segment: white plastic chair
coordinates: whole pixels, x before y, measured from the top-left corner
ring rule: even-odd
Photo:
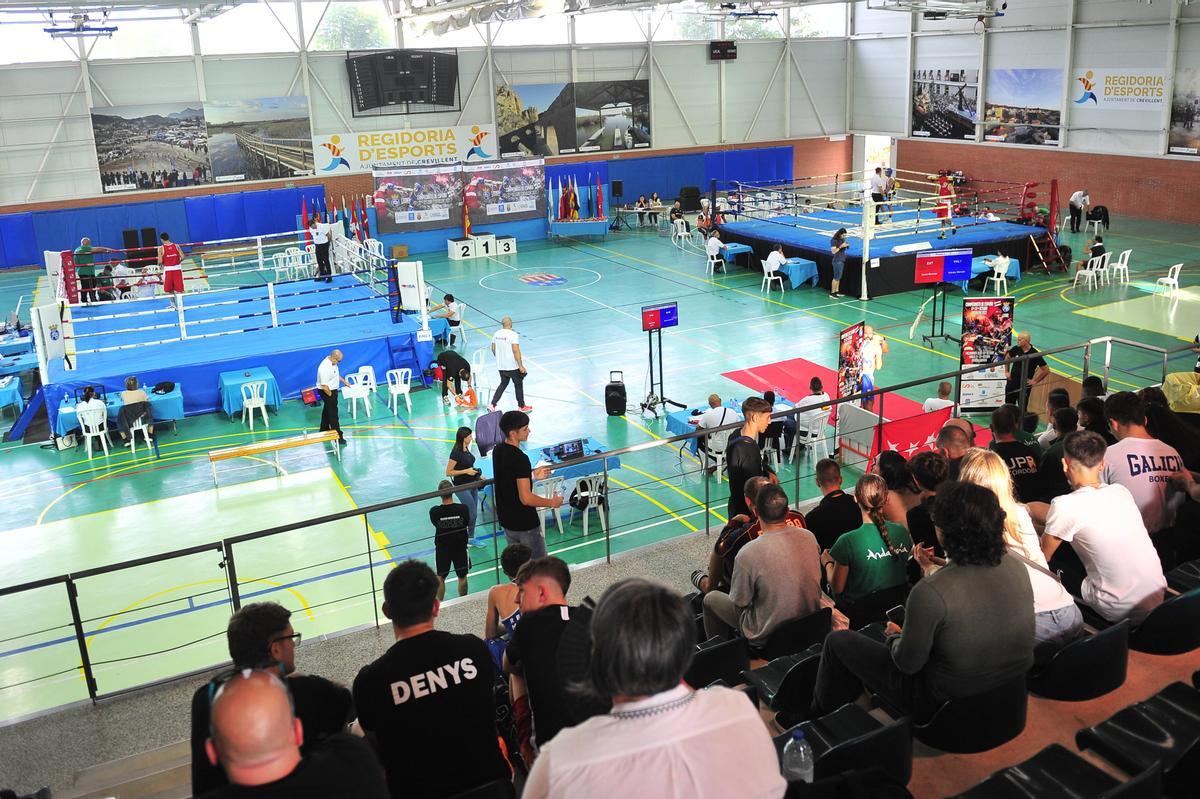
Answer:
[[[769,295],[772,283],[778,283],[781,294],[785,293],[783,278],[779,273],[777,267],[773,267],[767,260],[761,260],[764,275],[760,287],[760,292],[765,291]]]
[[[1170,267],[1168,276],[1157,280],[1155,285],[1154,294],[1158,293],[1160,286],[1166,291],[1169,291],[1172,296],[1176,296],[1179,291],[1179,275],[1182,268],[1182,264],[1177,264]]]
[[[1094,235],[1101,235],[1101,219],[1089,220],[1084,219],[1083,231],[1086,233],[1089,227],[1093,227]]]
[[[711,460],[720,483],[725,465],[725,451],[731,431],[723,431],[709,434],[700,439],[698,452],[701,456],[702,467],[709,468],[709,460]]]
[[[816,445],[820,445],[823,451],[823,457],[829,458],[828,436],[824,434],[831,413],[830,409],[821,409],[802,413],[797,416],[797,423],[798,429],[791,449],[790,458],[793,463],[797,462],[799,447],[804,446],[810,455],[815,455]]]
[[[465,323],[466,307],[464,303],[459,302],[458,307],[459,325],[456,327],[451,326],[449,330],[449,335],[453,335],[457,337],[457,342],[451,346],[462,347],[465,343],[467,328]]]
[[[109,455],[108,446],[108,431],[107,408],[82,408],[77,411],[77,416],[85,442],[88,460],[92,458],[93,440],[98,440],[105,455]]]
[[[364,403],[368,417],[371,413],[370,397],[371,393],[364,376],[360,371],[346,376],[347,385],[342,392],[343,396],[351,402],[352,417],[357,420],[357,405],[360,400]]]
[[[129,443],[131,454],[136,454],[136,446],[137,434],[140,432],[148,449],[152,449],[149,430],[150,419],[148,415],[139,418],[128,427]]]
[[[287,280],[292,278],[291,257],[285,252],[278,252],[269,257],[274,270],[276,281]]]
[[[992,274],[985,279],[984,291],[987,293],[989,284],[995,284],[995,289],[999,296],[1007,296],[1008,291],[1007,280],[1007,273],[1010,262],[1008,257],[1004,256],[998,256],[994,261],[992,268]]]
[[[689,237],[686,220],[681,219],[672,220],[672,243],[676,246],[682,249],[686,243]]]
[[[1129,271],[1128,267],[1129,261],[1132,252],[1131,248],[1120,252],[1117,262],[1110,266],[1113,276],[1121,282],[1126,284],[1129,283]]]
[[[718,263],[721,265],[721,270],[724,274],[726,268],[724,258],[719,254],[715,255],[707,255],[707,264],[705,274],[706,276],[711,275],[715,277],[716,267]]]
[[[389,405],[394,414],[398,414],[398,407],[399,397],[403,395],[410,415],[412,411],[410,394],[412,374],[412,368],[391,369],[386,373],[389,395]]]
[[[1086,267],[1077,269],[1072,288],[1076,288],[1082,276],[1085,282],[1085,288],[1095,288],[1098,275],[1096,271],[1103,256],[1089,259]]]
[[[378,387],[373,366],[369,365],[365,365],[360,367],[357,373],[362,377],[364,384],[373,395],[376,392]]]
[[[577,498],[581,501],[587,500],[586,507],[579,511],[582,515],[584,538],[588,536],[588,524],[591,511],[596,511],[599,517],[603,531],[607,531],[607,521],[604,503],[600,498],[606,498],[606,488],[602,475],[591,475],[578,478],[576,485]],[[572,508],[569,519],[573,519],[576,508]]]
[[[302,278],[314,276],[317,272],[317,263],[315,245],[306,245],[305,250],[297,264],[298,278]]]
[[[368,252],[375,256],[382,257],[383,253],[383,243],[379,240],[371,238],[367,238],[364,243]]]
[[[474,351],[471,357],[471,369],[472,381],[474,385],[479,399],[484,400],[484,391],[490,391],[492,387],[488,377],[489,373],[486,369],[490,349],[485,347]]]
[[[553,497],[562,495],[565,481],[563,477],[551,477],[533,484],[533,493],[537,496],[548,499]],[[561,507],[540,509],[545,513],[551,513],[555,520],[560,536],[564,535],[563,523],[561,516]]]
[[[252,381],[245,383],[241,386],[242,406],[242,422],[246,423],[249,412],[249,427],[252,432],[254,428],[254,410],[260,410],[265,428],[270,428],[266,410],[266,401],[267,381]]]
[[[1096,268],[1096,280],[1097,286],[1102,286],[1110,283],[1110,275],[1108,267],[1111,259],[1111,253],[1107,252],[1100,256],[1100,262]]]

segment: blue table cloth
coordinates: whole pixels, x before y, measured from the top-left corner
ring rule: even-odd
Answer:
[[[621,467],[620,457],[611,456],[602,460],[597,460],[563,466],[552,471],[551,477],[562,477],[569,481],[582,477],[603,473],[605,463],[610,472]],[[535,469],[540,461],[547,461],[553,465],[558,462],[544,450],[553,450],[555,445],[544,448],[530,448],[525,451]],[[493,462],[490,457],[477,459],[476,466],[481,470],[483,479],[492,479],[494,475]],[[591,437],[586,437],[584,447],[585,455],[593,455],[605,451],[605,445]],[[490,485],[481,492],[483,496],[490,497],[492,489]]]
[[[666,418],[666,427],[670,436],[683,435],[694,432],[699,428],[695,425],[690,421],[699,417],[698,411],[702,412],[708,410],[707,406],[700,408],[690,408],[669,413]],[[740,410],[742,401],[731,398],[725,401],[723,405],[738,414],[737,419],[741,419]],[[691,439],[688,443],[689,450],[695,455],[698,451],[698,445],[699,437]],[[734,419],[731,417],[728,422],[733,423]]]
[[[433,338],[437,340],[448,341],[450,328],[449,321],[446,317],[429,317],[429,328],[432,334]]]
[[[995,259],[998,255],[985,255],[972,257],[972,278],[992,271],[991,267],[984,263],[984,259]],[[1009,265],[1006,275],[1007,279],[1018,283],[1021,277],[1020,270],[1020,261],[1016,258],[1010,258]],[[968,289],[968,285],[967,281],[962,281],[960,284],[964,292]]]
[[[147,389],[151,407],[153,421],[174,421],[184,418],[184,402],[180,383],[176,383],[173,391],[161,395],[152,393]],[[56,435],[62,436],[79,427],[75,406],[74,396],[68,396],[60,406],[54,426]],[[123,404],[120,391],[108,395],[106,399],[110,424],[110,429],[116,429],[116,421]]]
[[[218,385],[222,410],[231,418],[242,410],[242,399],[241,388],[244,384],[256,381],[266,381],[266,405],[278,409],[282,401],[281,392],[274,376],[268,367],[254,367],[246,370],[221,372],[219,376]],[[316,374],[313,370],[313,384],[315,384]]]
[[[804,282],[809,282],[815,287],[818,282],[818,270],[815,262],[800,258],[791,258],[784,262],[780,267],[778,271],[786,276],[792,288],[797,290]]]
[[[33,348],[33,337],[30,335],[21,336],[11,335],[0,336],[0,356],[12,356],[32,352]]]
[[[21,380],[15,376],[0,378],[0,407],[16,406],[19,412],[24,409],[24,403],[21,391]]]
[[[731,264],[735,264],[737,255],[748,254],[747,264],[747,268],[750,268],[750,262],[749,258],[753,258],[753,250],[749,245],[738,243],[731,243],[723,245],[722,252],[725,261]]]
[[[8,357],[0,358],[0,377],[10,375],[15,375],[38,368],[38,363],[36,353],[30,352],[12,357]]]
[[[610,226],[610,219],[600,219],[596,220],[560,221],[550,222],[550,236],[565,236],[572,237],[584,235],[606,236]]]

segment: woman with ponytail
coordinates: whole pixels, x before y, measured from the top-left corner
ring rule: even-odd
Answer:
[[[885,520],[883,510],[888,498],[888,485],[882,476],[868,473],[858,480],[855,489],[855,497],[862,514],[863,526],[844,534],[822,556],[823,570],[838,604],[845,606],[873,593],[907,583],[907,562],[911,556],[912,541],[906,528],[902,524]]]

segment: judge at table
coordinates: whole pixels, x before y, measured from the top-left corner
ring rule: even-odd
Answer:
[[[340,350],[334,349],[327,357],[322,360],[318,368],[317,379],[317,387],[321,394],[323,406],[320,428],[322,432],[332,430],[338,431],[339,437],[339,443],[344,446],[346,442],[340,427],[338,400],[340,385],[349,385],[345,378],[341,377],[338,365],[343,356]]]
[[[783,252],[783,244],[776,244],[772,251],[768,254],[766,262],[773,272],[778,272],[782,266],[786,263],[786,258]]]

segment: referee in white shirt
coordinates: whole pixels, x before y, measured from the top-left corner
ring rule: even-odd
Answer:
[[[329,257],[330,241],[328,225],[320,223],[314,215],[310,221],[309,228],[314,242],[317,265],[317,281],[332,282],[331,273],[331,266]]]
[[[340,350],[334,349],[319,365],[317,375],[317,387],[321,394],[323,406],[320,428],[322,432],[332,430],[338,431],[339,441],[342,445],[347,444],[340,428],[338,400],[340,386],[344,384],[348,385],[347,381],[341,377],[338,365],[343,356]]]
[[[724,271],[724,258],[723,253],[725,245],[721,241],[718,230],[714,228],[706,242],[705,248],[709,259],[720,258],[722,262],[722,271]]]
[[[1090,205],[1090,198],[1087,189],[1080,189],[1072,194],[1069,199],[1070,224],[1072,233],[1078,233],[1085,215]]]
[[[887,182],[883,176],[881,167],[876,167],[873,174],[870,179],[870,192],[871,198],[875,205],[875,224],[881,224],[881,207],[885,200]]]

